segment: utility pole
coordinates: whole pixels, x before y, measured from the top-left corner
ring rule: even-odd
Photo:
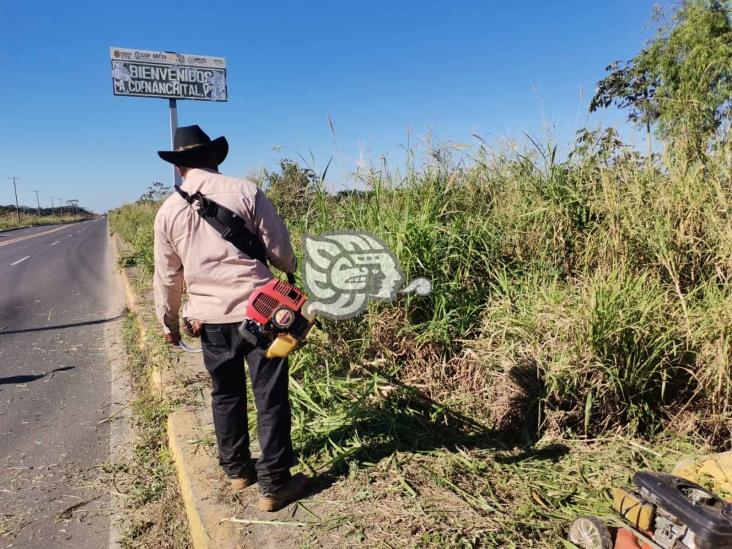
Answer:
[[[51,204],[52,216],[55,215],[54,206],[54,198],[55,197],[51,196]]]
[[[36,192],[37,200],[37,208],[39,219],[41,216],[41,211],[39,199],[39,192],[38,190],[34,190],[35,194]]]
[[[18,201],[17,192],[16,180],[20,178],[13,176],[8,176],[8,179],[11,179],[13,182],[15,196],[16,206],[16,211],[18,223],[20,224],[20,220],[19,205]]]

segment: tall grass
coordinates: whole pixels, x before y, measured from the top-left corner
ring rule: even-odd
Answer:
[[[525,151],[478,149],[470,161],[452,162],[449,150],[437,149],[421,169],[410,165],[405,175],[393,175],[385,165],[360,174],[367,190],[335,197],[318,188],[302,193],[303,177],[294,178],[291,190],[281,178],[273,201],[293,204],[287,193],[301,193],[312,198],[286,220],[298,245],[301,235],[341,229],[367,230],[383,238],[399,257],[407,277],[426,276],[434,282],[430,296],[403,298],[389,305],[374,304],[358,320],[326,324],[322,351],[316,344],[298,354],[295,363],[327,363],[335,375],[347,377],[355,364],[379,364],[378,371],[422,386],[424,393],[448,405],[459,400],[489,425],[493,420],[490,402],[471,402],[471,391],[486,391],[516,368],[531,368],[540,390],[531,396],[540,412],[529,430],[538,433],[548,428],[590,435],[618,427],[646,435],[660,430],[681,406],[728,421],[732,410],[732,383],[727,365],[732,356],[729,282],[732,270],[731,182],[720,158],[708,157],[706,163],[676,171],[673,165],[644,159],[625,147],[609,132],[584,133],[567,160],[559,161],[555,148],[529,144]],[[128,260],[152,272],[152,223],[157,205],[144,201],[111,214],[112,224],[132,246]]]
[[[712,156],[696,168],[679,172],[657,161],[651,163],[601,134],[585,134],[567,161],[558,162],[556,150],[536,147],[521,153],[480,149],[471,163],[453,164],[438,150],[428,165],[397,179],[382,168],[365,175],[369,191],[337,199],[321,194],[304,214],[288,221],[296,235],[345,228],[371,231],[384,239],[398,255],[408,276],[427,276],[433,280],[433,293],[425,298],[403,299],[389,306],[373,305],[363,317],[349,323],[329,324],[324,337],[339,348],[339,357],[327,356],[328,363],[339,362],[343,374],[356,363],[380,363],[379,370],[423,386],[425,393],[446,403],[470,401],[471,391],[485,391],[516,368],[532,367],[540,390],[532,396],[541,413],[525,419],[538,422],[529,431],[555,430],[593,435],[617,427],[633,433],[651,434],[665,427],[670,417],[679,420],[678,410],[701,411],[718,419],[717,442],[728,446],[731,405],[729,361],[732,357],[729,285],[731,260],[730,176]],[[481,421],[495,422],[490,402],[470,403],[463,409],[479,410]],[[453,380],[443,374],[451,368]]]
[[[128,249],[121,259],[125,265],[136,265],[148,276],[152,275],[154,268],[153,246],[154,234],[154,220],[159,204],[143,200],[135,203],[126,205],[109,213],[110,228],[129,244]]]

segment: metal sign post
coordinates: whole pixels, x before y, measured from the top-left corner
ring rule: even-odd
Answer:
[[[178,126],[177,103],[176,99],[171,98],[169,101],[169,119],[170,123],[171,145],[171,150],[175,150],[174,137]],[[172,166],[175,186],[180,186],[182,182],[181,176],[178,170],[175,166]]]

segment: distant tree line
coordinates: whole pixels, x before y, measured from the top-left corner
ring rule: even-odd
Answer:
[[[53,208],[40,208],[40,212],[41,216],[58,215],[62,213],[85,215],[91,215],[94,213],[77,204],[70,204],[72,203],[61,206],[57,206]],[[39,211],[37,207],[21,206],[18,208],[22,216],[23,215],[38,215]],[[0,216],[16,213],[16,205],[0,205]]]

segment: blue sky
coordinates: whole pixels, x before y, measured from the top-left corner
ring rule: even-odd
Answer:
[[[169,147],[167,100],[119,97],[112,95],[109,46],[222,56],[227,58],[229,103],[179,102],[180,124],[198,123],[213,137],[227,135],[231,151],[221,170],[241,177],[260,168],[274,168],[281,157],[312,156],[321,170],[331,156],[335,157],[328,177],[331,187],[348,186],[358,161],[386,156],[391,166],[403,161],[406,142],[418,145],[430,131],[437,140],[475,144],[474,133],[491,142],[528,132],[542,137],[549,127],[560,145],[569,143],[576,129],[587,124],[623,125],[623,114],[613,111],[587,116],[586,106],[606,64],[633,56],[651,35],[651,0],[585,0],[539,1],[243,2],[136,2],[5,2],[0,3],[0,205],[14,202],[9,175],[19,176],[20,202],[34,206],[36,188],[47,206],[51,196],[77,199],[99,212],[136,199],[153,180],[172,181],[170,169],[154,152]],[[641,147],[642,133],[626,128],[623,135]],[[335,128],[335,139],[328,124],[329,116]]]

